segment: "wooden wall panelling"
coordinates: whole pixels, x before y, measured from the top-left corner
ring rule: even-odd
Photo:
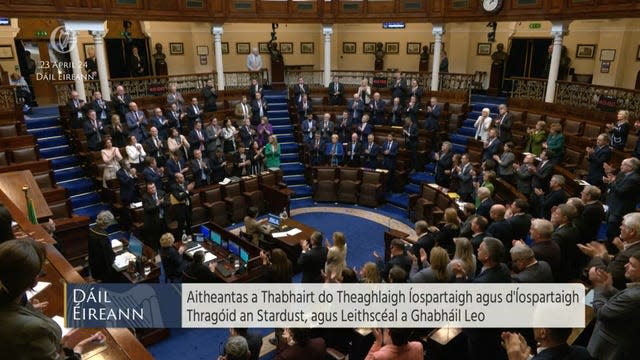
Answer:
[[[366,10],[368,14],[389,14],[393,13],[396,9],[396,1],[376,1],[374,2],[366,2]]]
[[[186,1],[170,0],[147,0],[146,2],[148,11],[149,10],[175,10],[173,11],[180,9],[180,4],[178,3],[183,3]]]

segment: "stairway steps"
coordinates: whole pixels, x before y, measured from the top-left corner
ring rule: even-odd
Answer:
[[[281,143],[293,143],[295,142],[295,138],[294,135],[290,134],[279,134],[277,137],[278,142]]]
[[[290,163],[288,164],[281,164],[280,168],[283,172],[284,175],[292,175],[304,173],[304,165],[300,163]]]
[[[98,213],[104,210],[109,210],[111,209],[110,205],[102,203],[94,203],[92,204],[77,208],[74,208],[73,213],[77,215],[84,216],[88,216],[92,222],[95,222]]]
[[[463,123],[462,125],[463,127],[474,128],[475,124],[475,121],[478,119],[467,118]]]
[[[54,127],[49,127],[32,129],[28,129],[27,132],[31,135],[35,136],[37,138],[44,138],[56,136],[60,136],[64,134],[63,128],[60,126],[52,126]]]
[[[500,104],[507,103],[507,98],[505,97],[492,96],[484,95],[479,95],[473,94],[475,95],[471,95],[471,103],[489,103],[498,105]]]
[[[268,113],[271,114],[276,111],[288,111],[288,105],[285,103],[269,103],[269,108]]]
[[[93,179],[85,178],[76,178],[71,180],[58,182],[58,185],[65,187],[68,191],[69,195],[73,196],[86,193],[93,193],[97,194],[96,189],[96,184]]]
[[[420,185],[419,185],[411,183],[406,185],[405,184],[404,191],[405,193],[410,194],[418,194],[420,191]]]
[[[465,145],[456,144],[452,144],[452,151],[455,153],[459,154],[463,154],[467,152],[467,146]]]
[[[291,185],[287,187],[295,192],[292,196],[292,199],[298,199],[312,196],[313,192],[312,188],[310,186],[301,184],[299,185]]]
[[[296,153],[288,153],[286,154],[281,154],[280,158],[281,164],[288,163],[298,163],[299,161],[299,155]]]
[[[281,153],[297,153],[299,148],[298,144],[294,143],[280,143],[281,149]]]
[[[467,146],[466,145],[468,141],[468,137],[463,135],[455,134],[449,134],[449,140],[453,143]]]
[[[63,156],[70,155],[71,151],[71,150],[68,145],[63,145],[59,146],[51,147],[40,149],[40,157],[48,159],[55,158]]]
[[[468,137],[474,137],[476,132],[476,129],[474,128],[463,127],[458,129],[458,135]]]
[[[57,183],[71,180],[84,177],[84,172],[82,168],[78,166],[74,166],[69,168],[54,170],[54,176]]]
[[[60,146],[65,145],[69,146],[69,142],[68,140],[65,136],[59,135],[61,136],[54,136],[46,138],[39,138],[38,137],[37,142],[39,149],[44,149],[46,148]]]
[[[70,197],[70,199],[74,212],[78,208],[82,208],[96,204],[100,202],[100,197],[97,192],[93,191],[94,192],[88,192],[75,195]]]
[[[286,184],[289,185],[294,185],[305,184],[305,179],[304,175],[301,175],[298,174],[294,175],[285,175],[283,178]]]
[[[35,107],[32,108],[32,110],[31,114],[25,115],[25,119],[31,118],[35,118],[52,116],[59,117],[59,107],[56,103],[56,105],[46,105]]]
[[[417,172],[409,176],[409,180],[410,182],[415,184],[428,183],[432,183],[436,182],[434,176],[426,172]]]
[[[78,165],[80,162],[79,158],[75,155],[65,155],[67,156],[62,156],[57,158],[49,159],[52,163],[52,167],[54,170],[59,169],[66,168]]]
[[[57,116],[47,116],[37,117],[25,116],[25,124],[28,130],[44,128],[59,126],[60,124],[59,120]]]
[[[386,201],[387,203],[404,209],[408,209],[409,205],[409,196],[408,194],[400,193],[391,193],[386,196]]]
[[[272,126],[289,125],[291,124],[289,118],[269,118],[269,122]]]

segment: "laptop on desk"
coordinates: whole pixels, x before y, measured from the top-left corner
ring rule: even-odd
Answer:
[[[279,230],[281,225],[281,220],[279,216],[272,214],[268,214],[268,220],[266,226],[268,230],[270,233]]]

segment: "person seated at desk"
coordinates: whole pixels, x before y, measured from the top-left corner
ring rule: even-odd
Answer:
[[[258,214],[258,208],[254,207],[249,207],[247,214],[244,219],[245,227],[245,232],[251,237],[253,245],[259,246],[263,243],[263,239],[264,235],[269,235],[270,233],[268,226],[266,225],[268,220],[266,218],[259,221],[256,218]]]
[[[395,359],[412,360],[421,360],[424,358],[423,351],[423,346],[420,342],[416,341],[409,342],[410,329],[392,329],[386,328],[384,329],[373,329],[373,332],[375,340],[365,360],[391,360]]]
[[[90,228],[88,243],[88,253],[89,265],[93,279],[100,282],[114,282],[116,275],[113,265],[115,258],[115,254],[112,248],[111,242],[105,229],[115,222],[114,215],[109,211],[101,211],[97,216],[95,225]]]
[[[176,282],[180,280],[183,272],[187,265],[187,261],[182,256],[186,248],[182,244],[177,251],[174,245],[175,239],[171,233],[165,233],[160,238],[160,255],[166,279],[171,282]]]
[[[38,281],[38,277],[46,260],[46,251],[43,245],[29,239],[10,240],[0,244],[0,283],[2,287],[0,291],[0,339],[3,339],[0,353],[3,359],[80,359],[86,345],[90,343],[101,343],[105,342],[105,336],[100,331],[72,346],[69,337],[62,337],[62,331],[56,322],[36,309],[28,302],[24,302],[26,291],[32,288]]]
[[[210,283],[219,282],[219,279],[214,275],[215,267],[215,262],[210,262],[208,266],[203,264],[204,260],[204,251],[196,251],[193,256],[193,260],[185,269],[182,274],[182,283]]]

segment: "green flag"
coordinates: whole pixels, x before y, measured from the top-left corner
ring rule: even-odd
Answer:
[[[33,224],[37,224],[38,222],[36,212],[33,203],[32,199],[29,197],[27,197],[27,214],[29,221]]]

